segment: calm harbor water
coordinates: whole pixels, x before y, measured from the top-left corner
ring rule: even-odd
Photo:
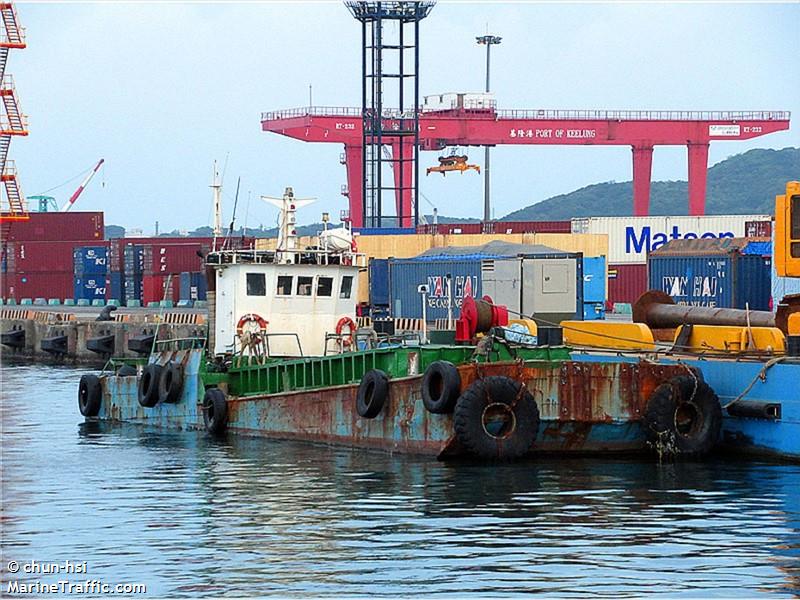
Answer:
[[[87,561],[88,576],[72,575],[75,580],[95,579],[110,583],[144,583],[151,595],[188,596],[200,595],[361,596],[439,594],[448,596],[546,594],[561,596],[664,594],[670,596],[794,596],[800,593],[800,466],[736,461],[657,465],[645,460],[550,460],[507,465],[442,464],[429,459],[304,444],[232,437],[216,441],[198,433],[157,431],[131,426],[85,426],[76,408],[76,391],[80,370],[66,368],[3,365],[2,370],[2,597],[9,580],[54,582],[65,576],[8,574],[7,563]]]

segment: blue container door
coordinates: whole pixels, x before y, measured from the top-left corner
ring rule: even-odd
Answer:
[[[770,310],[772,260],[770,256],[748,255],[736,256],[736,273],[737,277],[736,286],[735,308],[743,309],[749,307],[750,310]]]
[[[74,263],[74,271],[77,276],[88,274],[106,274],[108,267],[108,249],[103,246],[81,246],[75,248],[73,253]]]
[[[74,293],[75,299],[85,299],[89,300],[102,299],[106,299],[106,281],[105,276],[93,276],[78,277],[74,278]]]
[[[204,272],[192,273],[192,293],[196,295],[190,299],[203,301],[207,300],[207,284],[206,277]]]
[[[182,272],[179,276],[179,300],[187,300],[196,299],[192,297],[192,278],[190,272]]]
[[[130,276],[126,275],[124,282],[124,296],[126,300],[142,300],[142,279],[140,274]]]
[[[682,305],[726,308],[732,308],[734,304],[735,275],[731,256],[714,256],[698,257],[676,256],[651,256],[648,261],[649,283],[650,288],[663,291],[672,297],[675,302]]]
[[[109,299],[121,301],[124,299],[124,278],[122,272],[111,272],[109,275]]]
[[[477,298],[481,296],[480,260],[462,261],[431,261],[395,260],[391,259],[389,264],[390,312],[393,317],[414,318],[422,318],[422,308],[423,296],[418,291],[419,285],[427,285],[428,291],[426,298],[426,319],[430,321],[447,318],[448,312],[447,274],[451,275],[452,305],[452,318],[458,318],[464,297],[468,295]]]
[[[583,257],[583,295],[584,303],[604,303],[606,300],[606,258],[602,257]]]
[[[390,302],[389,283],[389,259],[371,259],[369,263],[369,302],[372,307],[388,307]]]

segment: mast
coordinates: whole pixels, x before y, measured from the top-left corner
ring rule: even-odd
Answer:
[[[213,235],[214,241],[214,248],[216,248],[216,239],[222,235],[222,217],[221,194],[221,190],[222,186],[217,169],[217,164],[214,160],[212,174],[212,183],[210,186],[212,190],[214,217]]]
[[[295,255],[292,251],[297,248],[296,213],[297,209],[308,205],[314,202],[316,198],[299,199],[295,198],[291,187],[287,187],[282,198],[277,198],[265,196],[261,196],[262,200],[279,208],[280,212],[276,258],[276,262],[283,264],[293,263]]]

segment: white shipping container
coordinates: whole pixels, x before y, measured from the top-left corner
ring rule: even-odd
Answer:
[[[712,215],[707,216],[590,217],[586,218],[575,218],[571,220],[572,233],[607,234],[609,247],[608,264],[646,264],[648,251],[657,249],[673,239],[686,239],[732,237],[745,237],[745,223],[749,221],[772,221],[771,215]]]

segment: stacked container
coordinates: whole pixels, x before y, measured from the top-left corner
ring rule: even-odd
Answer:
[[[673,240],[714,239],[768,235],[771,228],[771,215],[714,215],[707,216],[588,217],[572,219],[572,233],[583,233],[606,234],[608,238],[608,299],[610,303],[634,303],[648,288],[647,257],[649,252],[658,250]]]
[[[750,241],[744,238],[709,239],[675,240],[649,254],[648,261],[649,288],[666,292],[679,304],[717,308],[730,308],[760,310],[770,310],[772,260],[770,256],[744,253]]]
[[[108,245],[97,245],[95,246],[78,246],[73,250],[74,266],[74,286],[73,299],[78,300],[105,300],[107,295],[108,251]]]

